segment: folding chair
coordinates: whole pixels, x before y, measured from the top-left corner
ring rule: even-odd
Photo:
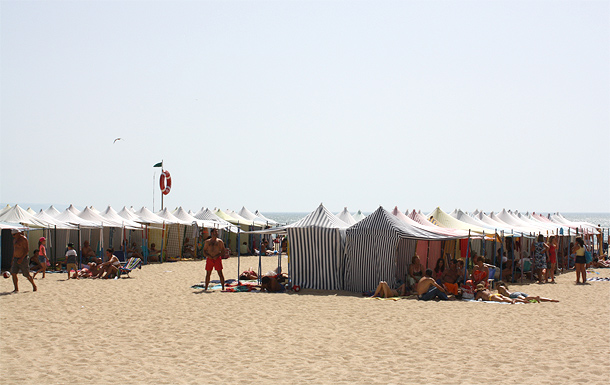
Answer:
[[[123,264],[118,268],[117,277],[121,278],[120,277],[125,274],[129,277],[129,273],[133,270],[137,268],[141,269],[142,261],[140,258],[135,257],[131,257],[123,266]]]

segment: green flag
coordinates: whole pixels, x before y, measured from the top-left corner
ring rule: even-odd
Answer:
[[[153,167],[162,167],[162,162],[158,162],[160,163],[155,164]]]

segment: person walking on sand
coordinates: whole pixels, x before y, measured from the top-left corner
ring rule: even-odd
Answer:
[[[547,282],[550,277],[551,283],[555,283],[555,272],[557,264],[556,251],[557,253],[557,245],[556,238],[554,235],[549,238],[548,244],[549,248],[548,251],[550,266],[548,273]]]
[[[544,241],[544,235],[539,234],[536,242],[533,243],[531,247],[531,252],[533,256],[534,267],[538,278],[538,283],[541,284],[545,283],[547,279],[547,266],[546,253],[549,247]]]
[[[28,241],[24,234],[17,230],[13,230],[14,245],[13,248],[13,257],[11,271],[14,287],[14,292],[18,292],[18,276],[19,271],[29,280],[33,287],[33,291],[37,291],[37,287],[35,284],[33,279],[30,274],[29,261],[29,248]]]
[[[222,270],[223,269],[222,262],[222,256],[225,254],[226,250],[223,240],[218,239],[218,229],[211,229],[211,237],[204,242],[203,253],[206,260],[206,268],[205,266],[206,273],[204,290],[207,290],[209,284],[212,271],[214,269],[216,270],[219,276],[222,288],[223,291],[225,287],[225,281]]]
[[[38,245],[39,246],[38,253],[39,269],[34,273],[32,278],[35,278],[38,273],[42,272],[42,278],[44,279],[46,275],[47,260],[46,247],[46,238],[42,236],[39,240]]]

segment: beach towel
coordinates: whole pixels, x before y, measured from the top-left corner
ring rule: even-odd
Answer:
[[[610,277],[595,277],[591,278],[589,278],[588,277],[587,282],[610,282]]]

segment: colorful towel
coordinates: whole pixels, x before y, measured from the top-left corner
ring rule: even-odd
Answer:
[[[605,278],[599,277],[592,277],[594,278],[589,278],[588,277],[587,282],[610,282],[610,277],[603,277]]]

